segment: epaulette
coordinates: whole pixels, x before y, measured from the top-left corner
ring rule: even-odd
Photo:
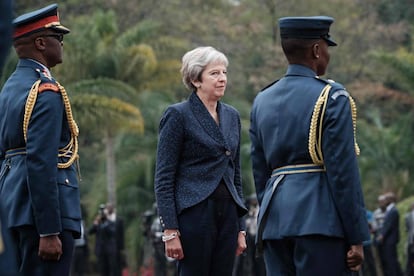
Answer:
[[[317,77],[314,78],[324,83],[325,84],[329,84],[331,85],[333,89],[332,89],[333,91],[338,90],[346,90],[344,86],[341,84],[331,79],[324,79]]]
[[[40,82],[38,89],[38,92],[39,94],[45,91],[52,91],[58,93],[60,93],[60,90],[57,84],[53,79],[49,71],[45,69],[41,70],[42,69],[36,69],[37,73],[39,74]]]
[[[280,80],[275,80],[277,81],[274,81],[266,86],[259,91],[261,92],[265,90]]]
[[[47,83],[42,83],[39,85],[38,92],[39,94],[45,91],[52,91],[58,93],[61,91],[56,83],[46,82]]]

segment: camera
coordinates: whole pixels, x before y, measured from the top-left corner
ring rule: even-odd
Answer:
[[[101,221],[105,220],[106,218],[105,210],[106,206],[105,204],[100,204],[99,207],[99,216]]]

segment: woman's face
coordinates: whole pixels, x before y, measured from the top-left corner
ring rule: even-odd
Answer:
[[[210,100],[214,100],[218,101],[224,94],[227,82],[227,68],[224,64],[220,63],[209,63],[206,67],[201,76],[201,80],[192,82],[197,89],[197,94],[201,94]]]

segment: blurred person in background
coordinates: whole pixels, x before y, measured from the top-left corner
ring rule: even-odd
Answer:
[[[407,235],[407,255],[406,272],[406,276],[414,276],[414,203],[412,203],[410,207],[410,209],[405,216],[405,223]]]
[[[89,250],[87,233],[86,232],[84,220],[82,218],[81,225],[81,236],[75,240],[75,245],[73,261],[72,260],[71,276],[84,276],[88,272],[89,266]],[[87,217],[85,209],[82,204],[81,207],[82,217]]]
[[[374,210],[373,214],[373,218],[371,230],[373,237],[373,247],[374,257],[376,261],[376,265],[378,270],[382,273],[383,270],[382,265],[383,260],[384,256],[381,254],[384,253],[380,250],[380,246],[377,241],[377,237],[378,237],[380,233],[384,223],[385,213],[386,215],[387,200],[385,194],[380,194],[377,199],[378,205],[378,207]]]
[[[385,214],[383,225],[379,231],[376,240],[381,258],[382,263],[382,267],[384,276],[401,276],[403,275],[401,267],[398,259],[397,248],[398,243],[400,239],[399,216],[399,212],[396,206],[396,197],[394,193],[390,192],[385,194],[385,199],[387,204]]]
[[[124,228],[122,219],[117,216],[114,205],[111,202],[106,204],[101,204],[99,210],[98,214],[95,219],[92,226],[89,230],[89,234],[96,234],[95,245],[95,252],[98,262],[98,268],[101,276],[120,276],[125,265],[124,244]]]

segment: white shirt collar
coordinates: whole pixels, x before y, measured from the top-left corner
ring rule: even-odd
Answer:
[[[387,212],[392,209],[395,205],[394,203],[390,203],[387,207],[386,210]]]

